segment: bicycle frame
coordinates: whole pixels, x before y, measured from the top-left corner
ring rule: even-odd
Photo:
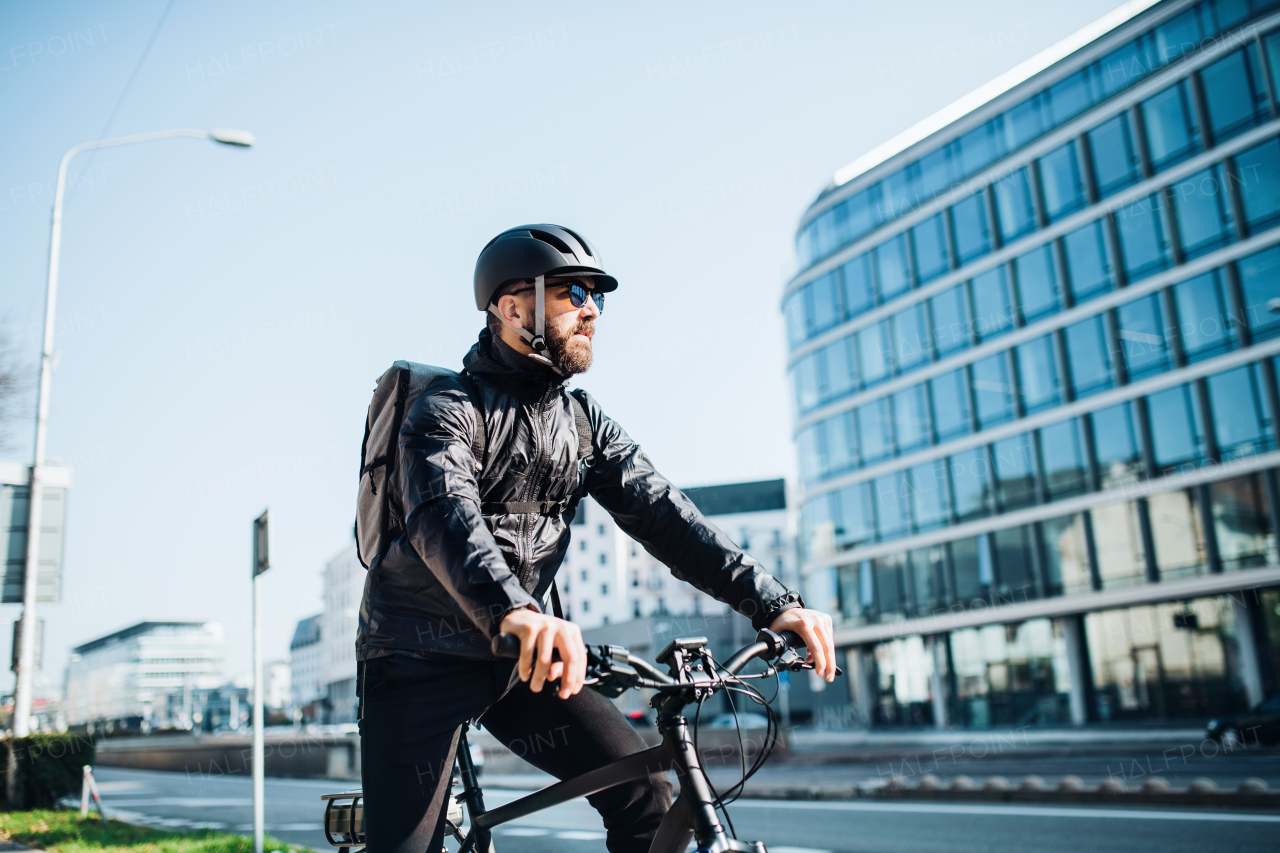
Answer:
[[[691,838],[696,838],[699,848],[711,851],[745,851],[749,853],[764,853],[763,844],[744,844],[729,837],[720,823],[713,804],[714,799],[684,717],[678,716],[668,720],[660,720],[661,744],[631,755],[577,777],[559,782],[491,810],[485,810],[463,731],[457,751],[459,769],[465,786],[461,796],[468,806],[471,828],[458,853],[489,853],[492,828],[580,797],[584,797],[623,783],[674,770],[680,782],[680,794],[663,820],[650,848],[650,853],[684,853]]]

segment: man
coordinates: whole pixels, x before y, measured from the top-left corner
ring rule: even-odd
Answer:
[[[575,776],[646,747],[612,702],[584,686],[586,652],[577,626],[542,612],[541,602],[569,546],[570,524],[580,499],[588,493],[614,517],[619,527],[682,578],[750,618],[754,627],[797,631],[809,645],[816,672],[830,682],[836,673],[830,617],[804,608],[797,592],[787,589],[711,524],[683,494],[661,477],[635,442],[582,391],[572,401],[564,384],[592,363],[592,340],[606,295],[618,286],[591,245],[568,228],[535,224],[505,231],[485,246],[476,264],[475,302],[488,321],[457,379],[439,380],[404,413],[396,472],[387,489],[399,530],[386,552],[370,562],[361,610],[357,654],[360,663],[362,768],[369,853],[436,853],[442,846],[445,805],[460,725],[476,716],[487,730],[538,767],[560,778]],[[603,816],[609,851],[646,851],[671,800],[671,785],[663,774],[592,795],[588,800]],[[518,664],[493,658],[489,645],[497,633],[516,634],[523,649]],[[559,679],[558,690],[543,690],[547,682]]]

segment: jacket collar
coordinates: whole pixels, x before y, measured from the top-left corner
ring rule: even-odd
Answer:
[[[542,398],[550,391],[562,388],[568,380],[511,348],[486,328],[481,331],[477,341],[463,359],[464,368],[469,373],[497,381],[526,403]]]

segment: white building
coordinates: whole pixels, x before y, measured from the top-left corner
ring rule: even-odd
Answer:
[[[289,666],[290,670],[290,706],[296,711],[313,719],[314,714],[304,709],[325,697],[327,685],[323,678],[323,646],[321,642],[321,625],[324,614],[317,614],[298,621],[290,646]]]
[[[224,683],[225,635],[221,622],[143,622],[83,644],[74,649],[66,669],[63,710],[67,724],[108,723],[128,728],[143,728],[143,721],[150,721],[154,706],[170,693],[214,688]]]
[[[324,570],[324,611],[321,618],[320,633],[322,681],[326,688],[329,706],[327,717],[323,722],[346,723],[356,722],[356,667],[355,648],[359,613],[366,573],[357,556],[355,540],[328,562]]]
[[[571,525],[572,539],[568,556],[556,577],[567,616],[584,629],[655,615],[717,614],[726,612],[728,607],[672,576],[671,571],[618,529],[611,516],[590,497],[583,500]],[[796,557],[794,542],[794,522],[788,510],[784,480],[775,480],[691,488],[682,490],[716,526],[777,576],[795,587]]]
[[[265,707],[273,709],[283,709],[289,706],[291,698],[291,687],[292,677],[290,660],[277,660],[264,662],[264,679],[265,683],[264,698]]]

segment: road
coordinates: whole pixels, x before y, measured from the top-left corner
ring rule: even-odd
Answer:
[[[1270,850],[1280,829],[1280,815],[1183,810],[1032,807],[951,804],[743,800],[730,809],[740,838],[765,840],[771,853],[1021,853],[1032,848],[1038,853],[1077,853],[1081,850],[1124,849],[1126,853],[1203,853]],[[108,813],[139,823],[177,828],[206,827],[248,833],[251,829],[251,781],[244,776],[213,776],[101,767],[95,770]],[[598,815],[580,799],[498,829],[496,845],[506,853],[594,853],[605,849]],[[343,790],[343,783],[269,778],[265,782],[267,831],[284,840],[322,851],[329,848],[320,829],[321,794]],[[514,799],[521,792],[490,790],[485,797],[492,806]]]

